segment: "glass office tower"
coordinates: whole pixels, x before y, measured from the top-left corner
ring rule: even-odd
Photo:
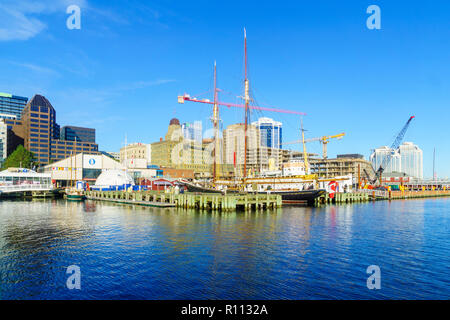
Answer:
[[[72,126],[63,126],[60,131],[60,139],[62,140],[73,141],[90,142],[95,143],[95,129],[91,128],[80,127]]]
[[[260,146],[266,147],[273,148],[281,149],[282,145],[282,123],[274,120],[270,118],[263,117],[258,119],[258,121],[251,123],[259,129],[260,135]]]
[[[9,119],[20,119],[21,114],[27,103],[28,99],[29,98],[17,96],[11,94],[5,93],[0,93],[0,118]]]

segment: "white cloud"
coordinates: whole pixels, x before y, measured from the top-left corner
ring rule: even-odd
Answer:
[[[0,41],[22,40],[26,40],[31,38],[42,32],[47,26],[42,18],[43,15],[50,14],[60,11],[64,14],[66,7],[70,4],[76,4],[82,7],[87,5],[84,0],[42,0],[38,1],[28,0],[3,0],[0,4]]]
[[[56,75],[58,75],[58,71],[57,73],[55,70],[41,66],[29,63],[22,63],[18,62],[10,61],[11,64],[18,66],[23,67],[35,72],[43,74]]]

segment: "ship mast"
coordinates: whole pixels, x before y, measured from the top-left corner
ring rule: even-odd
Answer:
[[[215,183],[217,171],[216,165],[217,161],[216,158],[219,151],[218,148],[218,130],[219,114],[218,103],[217,105],[218,100],[217,79],[216,61],[215,63],[214,61],[214,98],[213,115],[212,122],[213,120],[214,130],[214,139],[213,160],[213,183]]]
[[[244,27],[244,70],[245,68],[244,75],[244,84],[245,114],[245,128],[244,149],[244,173],[243,178],[245,179],[247,175],[247,157],[248,139],[247,135],[248,125],[248,119],[249,99],[250,101],[249,92],[249,81],[247,77],[247,44],[246,31]]]
[[[304,132],[305,131],[303,127],[303,120],[301,117],[301,132],[303,148],[303,154],[305,170],[305,174],[308,174],[308,162],[306,146]]]

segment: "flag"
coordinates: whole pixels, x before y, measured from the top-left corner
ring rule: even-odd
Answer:
[[[337,182],[335,181],[330,181],[329,184],[330,189],[329,196],[332,200],[334,198],[337,187]]]

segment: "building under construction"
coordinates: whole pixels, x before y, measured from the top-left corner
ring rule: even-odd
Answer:
[[[362,179],[373,179],[375,175],[371,162],[365,160],[363,155],[357,154],[342,154],[344,155],[339,155],[334,159],[315,159],[313,158],[309,160],[311,173],[317,175],[322,178],[330,178],[352,174],[355,179],[361,178]]]

